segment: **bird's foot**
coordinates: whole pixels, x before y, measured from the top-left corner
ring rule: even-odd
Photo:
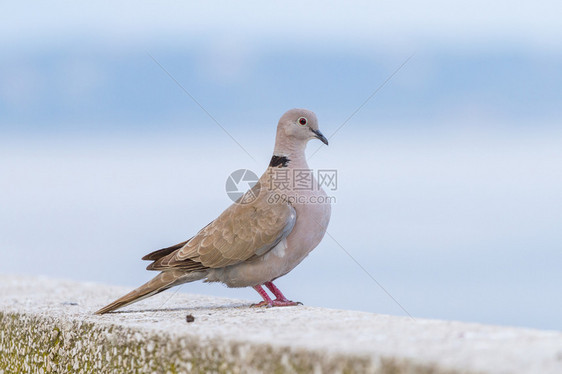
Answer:
[[[276,300],[263,301],[259,303],[253,304],[252,303],[251,307],[278,307],[291,306],[304,305],[300,302],[296,302],[285,299],[274,299]]]
[[[288,300],[273,284],[272,282],[268,282],[264,284],[273,292],[277,299],[272,300],[263,289],[260,285],[253,287],[260,295],[265,300],[259,303],[253,304],[252,303],[251,307],[272,307],[293,306],[302,305],[302,303]]]
[[[274,307],[275,306],[291,306],[304,305],[300,302],[297,302],[285,299],[276,299],[272,301]]]
[[[271,307],[273,306],[270,300],[269,302],[264,300],[264,301],[257,303],[251,305],[250,307],[254,308]]]

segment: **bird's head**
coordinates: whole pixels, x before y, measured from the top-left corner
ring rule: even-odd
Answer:
[[[284,114],[279,121],[278,126],[278,135],[285,136],[289,140],[293,142],[300,142],[305,143],[314,138],[321,140],[324,144],[328,145],[328,140],[319,130],[317,117],[313,112],[305,109],[291,109]]]

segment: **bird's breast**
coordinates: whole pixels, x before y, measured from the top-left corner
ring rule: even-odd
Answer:
[[[302,259],[319,244],[325,234],[330,219],[331,211],[331,205],[324,192],[321,190],[305,194],[306,198],[306,203],[297,203],[293,205],[295,209],[297,217],[295,226],[287,238],[287,252],[290,252],[294,257]]]

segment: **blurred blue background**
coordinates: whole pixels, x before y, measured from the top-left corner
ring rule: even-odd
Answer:
[[[337,134],[308,161],[312,168],[338,169],[338,187],[329,232],[412,316],[553,329],[562,328],[562,31],[559,2],[479,1],[468,3],[445,1],[351,2],[329,3],[198,2],[187,4],[181,2],[11,3],[0,4],[0,272],[44,275],[135,287],[151,277],[140,257],[153,250],[183,241],[214,218],[231,202],[223,189],[229,173],[242,167],[263,173],[271,155],[277,120],[286,109],[303,106],[317,112],[323,133],[331,136],[347,118],[411,56],[409,60]],[[404,311],[375,284],[329,236],[303,263],[277,284],[289,297],[311,305],[404,315]],[[197,283],[182,286],[181,291],[258,300],[254,291]],[[252,159],[151,59],[152,55],[244,147]],[[309,155],[321,147],[312,141]]]

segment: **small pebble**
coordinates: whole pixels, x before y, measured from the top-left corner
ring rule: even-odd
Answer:
[[[194,322],[195,318],[192,314],[188,314],[186,317],[186,322],[190,323],[193,322]]]

